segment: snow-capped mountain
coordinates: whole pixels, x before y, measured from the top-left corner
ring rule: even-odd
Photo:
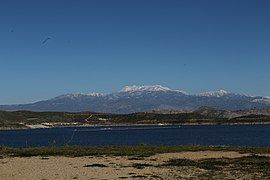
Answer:
[[[147,91],[152,92],[157,92],[161,91],[164,92],[169,91],[173,91],[170,88],[164,87],[160,85],[146,86],[138,86],[134,85],[132,86],[127,86],[122,89],[121,92],[130,93],[139,92],[143,92]]]
[[[257,109],[270,107],[270,97],[254,97],[241,94],[230,93],[224,90],[215,91],[196,94],[189,94],[181,90],[173,90],[167,87],[164,87],[160,85],[154,85],[152,86],[125,86],[120,92],[108,94],[96,93],[91,93],[85,94],[79,93],[62,95],[48,100],[29,104],[13,105],[4,105],[0,106],[0,110],[19,110],[42,111],[68,111],[72,112],[85,111],[101,112],[106,113],[127,113],[142,112],[165,109],[189,111],[197,109],[204,106],[227,110],[244,110],[257,108]]]
[[[201,93],[197,94],[197,96],[201,96],[212,97],[220,97],[224,96],[228,94],[230,94],[230,93],[224,90],[219,90],[217,91],[213,91]]]
[[[132,86],[127,86],[123,88],[120,92],[127,93],[132,93],[153,92],[173,92],[180,93],[188,95],[188,93],[182,90],[173,90],[167,87],[166,87],[159,85],[155,85],[149,86],[151,85],[143,86],[138,86],[134,85]]]
[[[66,94],[55,97],[55,99],[60,98],[67,98],[74,99],[87,96],[94,97],[98,97],[106,95],[102,93],[90,93],[86,94],[80,93],[68,93],[70,94]]]
[[[101,93],[94,93],[96,92],[87,94],[88,96],[99,97],[105,96],[107,94]]]

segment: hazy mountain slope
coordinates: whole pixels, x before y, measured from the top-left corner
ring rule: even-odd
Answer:
[[[270,108],[265,108],[267,109],[254,109],[246,110],[236,111],[236,113],[243,115],[251,115],[249,114],[257,115],[261,115],[270,116]]]
[[[221,110],[213,108],[206,107],[202,107],[197,110],[192,113],[194,113],[202,115],[209,118],[220,119],[229,119],[234,118],[242,116],[241,115],[235,112],[230,111],[226,110]]]

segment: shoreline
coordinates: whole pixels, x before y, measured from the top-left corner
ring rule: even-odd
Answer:
[[[270,154],[270,147],[264,147],[226,146],[219,146],[187,145],[134,145],[106,145],[104,146],[55,146],[33,147],[16,148],[14,147],[0,147],[0,157],[22,157],[45,156],[65,156],[69,157],[96,156],[101,156],[105,155],[110,156],[137,156],[144,157],[151,156],[156,154],[169,153],[177,153],[189,151],[190,152],[211,151],[215,152],[216,151],[233,151],[244,154],[246,153],[253,154]]]
[[[159,127],[178,126],[209,126],[213,125],[217,126],[228,125],[234,126],[235,125],[270,125],[270,122],[238,122],[234,123],[191,123],[173,124],[175,123],[170,124],[166,123],[168,124],[87,124],[73,125],[75,124],[69,125],[52,125],[50,126],[42,124],[28,125],[26,123],[25,127],[0,127],[0,131],[4,131],[23,130],[42,129],[64,128],[70,128],[97,127],[114,127],[121,126],[125,127],[125,126],[129,127],[136,126],[155,126]]]

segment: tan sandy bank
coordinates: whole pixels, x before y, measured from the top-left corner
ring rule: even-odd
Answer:
[[[0,179],[3,180],[7,179],[22,180],[33,180],[70,179],[146,179],[186,179],[199,177],[201,174],[206,173],[206,170],[199,168],[186,166],[182,167],[163,167],[159,166],[171,159],[183,158],[195,160],[213,158],[237,158],[247,156],[250,154],[241,154],[237,152],[209,151],[200,151],[198,152],[168,153],[164,154],[159,154],[149,157],[132,157],[120,156],[82,157],[29,157],[31,158],[8,157],[0,159]],[[237,178],[237,172],[236,176],[230,175],[231,178]]]

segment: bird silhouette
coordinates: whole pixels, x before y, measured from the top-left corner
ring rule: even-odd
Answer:
[[[52,39],[49,37],[48,37],[44,40],[43,40],[42,44],[44,44],[48,41]]]

